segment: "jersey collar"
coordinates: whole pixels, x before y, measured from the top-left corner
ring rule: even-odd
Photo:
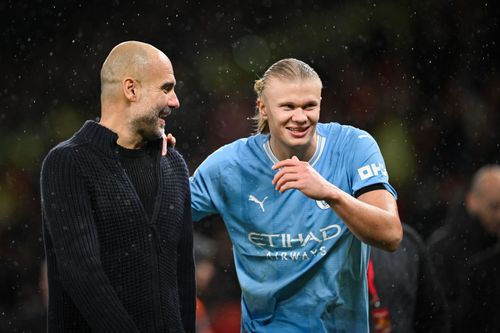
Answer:
[[[311,158],[308,162],[311,166],[314,166],[319,159],[322,154],[326,142],[326,138],[322,136],[317,132],[317,144],[315,152]],[[267,135],[267,137],[263,145],[263,148],[266,154],[273,164],[277,163],[279,161],[272,151],[270,145],[270,135]]]

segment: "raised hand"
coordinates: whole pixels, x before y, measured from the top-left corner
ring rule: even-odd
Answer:
[[[279,170],[278,172],[274,177],[272,183],[278,191],[282,193],[289,189],[297,189],[299,190],[309,197],[316,200],[322,200],[328,198],[330,193],[336,189],[336,187],[323,178],[308,162],[300,161],[295,155],[292,158],[281,161],[272,166],[272,170]]]
[[[169,146],[175,148],[176,142],[176,138],[170,133],[166,134],[168,135],[163,134],[162,154],[162,156],[166,156],[167,152],[167,147]]]

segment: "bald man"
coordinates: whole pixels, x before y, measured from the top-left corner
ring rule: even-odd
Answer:
[[[175,92],[176,81],[170,60],[163,52],[148,44],[130,41],[118,45],[110,52],[101,69],[101,122],[88,121],[69,139],[59,144],[50,151],[43,162],[41,174],[41,188],[44,234],[49,286],[48,332],[194,332],[195,310],[195,292],[192,229],[188,172],[183,158],[172,148],[162,154],[165,119],[180,104]]]
[[[451,209],[445,225],[433,233],[429,239],[429,251],[449,303],[453,332],[500,332],[500,321],[497,313],[500,306],[500,282],[500,165],[487,165],[478,170],[472,179],[469,190],[457,206]],[[496,320],[496,324],[489,324],[488,320]],[[494,290],[498,294],[492,297]],[[498,306],[493,306],[493,300]]]

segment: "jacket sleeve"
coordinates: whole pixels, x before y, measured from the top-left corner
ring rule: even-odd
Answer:
[[[195,333],[196,301],[195,272],[193,246],[193,233],[191,209],[191,196],[188,182],[186,182],[187,194],[183,209],[183,229],[182,227],[177,252],[177,280],[180,311],[184,329],[186,333]]]
[[[442,289],[438,280],[425,245],[419,235],[412,229],[408,226],[404,226],[405,236],[409,238],[413,242],[418,253],[419,262],[418,269],[418,282],[415,309],[415,318],[414,327],[416,332],[428,332],[443,333],[450,332],[450,328],[448,310],[443,290]]]
[[[43,164],[41,174],[41,191],[44,226],[53,245],[52,251],[56,258],[57,264],[58,277],[64,289],[86,320],[94,332],[137,332],[138,329],[121,302],[103,269],[101,263],[97,231],[93,217],[91,200],[84,180],[77,164],[74,159],[72,150],[57,148],[49,153]]]

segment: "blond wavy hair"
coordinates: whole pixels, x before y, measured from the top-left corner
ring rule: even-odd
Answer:
[[[257,95],[257,101],[261,98],[262,94],[265,89],[268,82],[271,78],[275,78],[283,80],[295,80],[316,79],[322,82],[315,70],[303,61],[293,58],[287,58],[278,61],[269,67],[260,79],[256,80],[254,84],[254,90]],[[257,134],[264,133],[269,133],[269,127],[266,119],[262,119],[258,108],[256,108],[256,112],[252,119],[255,125],[255,131]]]

